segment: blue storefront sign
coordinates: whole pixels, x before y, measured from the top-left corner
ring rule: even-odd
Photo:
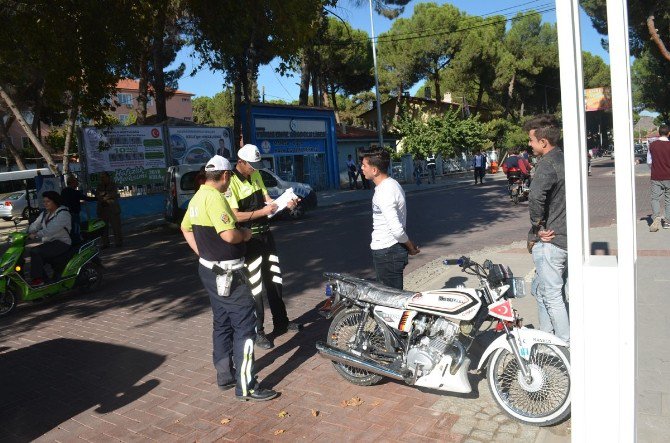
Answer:
[[[250,142],[258,146],[266,165],[275,171],[284,180],[308,183],[317,190],[333,188],[339,186],[334,112],[330,110],[306,107],[254,104],[251,108],[251,121],[248,127],[246,109],[242,109],[243,122],[250,135]]]

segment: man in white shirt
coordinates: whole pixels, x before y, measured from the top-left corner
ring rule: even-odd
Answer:
[[[403,271],[408,262],[408,255],[415,255],[420,252],[419,248],[410,240],[405,231],[407,212],[404,191],[397,181],[387,175],[390,163],[390,154],[383,150],[374,152],[363,155],[362,170],[365,178],[374,182],[375,190],[372,201],[373,219],[373,228],[371,246],[374,266],[377,278],[380,283],[398,289],[403,289]]]

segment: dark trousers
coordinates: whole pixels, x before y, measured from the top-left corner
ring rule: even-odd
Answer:
[[[229,297],[218,296],[216,282],[216,275],[210,270],[199,264],[199,276],[209,296],[213,317],[213,362],[217,372],[217,383],[221,386],[228,384],[236,380],[236,395],[246,395],[248,389],[252,389],[254,384],[253,361],[254,363],[253,346],[255,335],[255,316],[254,303],[243,271],[235,271]]]
[[[379,250],[372,250],[373,262],[376,274],[377,281],[387,286],[398,289],[403,289],[403,273],[404,269],[408,263],[408,250],[402,245],[397,243],[391,247]]]
[[[70,245],[60,241],[54,240],[35,246],[30,249],[31,267],[31,276],[33,279],[38,278],[44,278],[44,263],[49,260],[65,253],[69,250]]]
[[[251,240],[247,242],[247,251],[245,259],[251,291],[255,302],[256,310],[256,329],[258,333],[264,333],[264,306],[263,293],[266,294],[272,317],[273,324],[275,329],[285,328],[289,322],[283,298],[283,287],[278,255],[272,233],[268,231],[267,233],[254,235]]]
[[[350,189],[356,189],[357,185],[357,176],[356,172],[348,171],[349,185]]]
[[[81,242],[81,226],[80,213],[71,213],[71,227],[70,236],[72,240],[73,244]]]
[[[479,180],[482,184],[485,173],[485,167],[478,167],[480,168],[475,167],[474,169],[474,173],[475,185],[478,181]]]
[[[98,210],[98,217],[105,222],[105,226],[102,231],[102,246],[104,247],[109,246],[109,234],[110,224],[114,235],[114,242],[116,246],[122,246],[123,241],[121,227],[121,214],[118,205],[109,205],[111,206],[99,207]]]

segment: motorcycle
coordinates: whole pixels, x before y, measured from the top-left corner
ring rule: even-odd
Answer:
[[[523,279],[515,278],[507,266],[494,264],[488,260],[481,265],[466,257],[455,260],[445,260],[446,265],[459,265],[464,272],[478,277],[480,285],[477,289],[461,287],[426,291],[417,293],[394,289],[380,284],[345,274],[327,273],[326,294],[332,304],[324,316],[332,319],[326,342],[318,341],[316,347],[321,356],[332,361],[335,369],[344,379],[356,385],[365,386],[377,384],[384,376],[413,386],[454,393],[469,393],[472,389],[468,376],[469,369],[475,368],[479,371],[486,367],[488,385],[498,406],[510,417],[530,425],[547,426],[563,421],[570,414],[570,366],[568,345],[554,335],[534,329],[524,328],[509,298],[525,295]],[[495,338],[487,347],[484,341],[493,334]],[[476,348],[485,349],[478,359]]]
[[[529,192],[530,190],[529,186],[528,181],[524,175],[519,171],[510,171],[508,174],[508,189],[511,200],[516,204],[520,202],[528,199]]]
[[[54,276],[47,284],[35,287],[29,285],[27,277],[24,273],[25,261],[24,254],[29,234],[25,232],[11,232],[8,237],[8,247],[0,259],[0,317],[8,315],[14,310],[19,301],[33,301],[42,299],[77,288],[85,292],[95,290],[101,285],[103,276],[103,267],[99,257],[100,249],[98,242],[100,233],[105,224],[102,220],[91,220],[82,226],[82,234],[85,240],[79,245],[73,245],[68,252],[49,261]],[[15,223],[18,229],[19,219]]]

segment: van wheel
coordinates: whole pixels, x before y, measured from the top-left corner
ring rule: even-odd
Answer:
[[[21,216],[23,220],[28,220],[30,216],[30,211],[28,207],[26,207],[22,212]]]
[[[293,220],[302,219],[300,218],[304,217],[305,211],[303,206],[299,204],[295,207],[295,208],[289,211],[289,215]]]
[[[12,219],[12,217],[3,217],[2,216],[3,220],[7,221],[11,221]]]

